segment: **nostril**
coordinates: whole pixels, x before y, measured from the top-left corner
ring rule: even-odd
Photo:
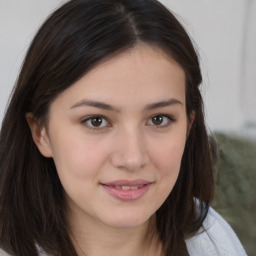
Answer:
[[[149,163],[149,158],[146,153],[135,153],[135,152],[132,154],[126,154],[119,152],[114,152],[116,153],[112,154],[111,159],[112,165],[113,165],[117,168],[129,170],[133,170],[135,171],[142,168]]]
[[[126,170],[137,170],[143,167],[148,164],[149,160],[149,156],[147,152],[145,137],[143,133],[137,126],[131,127],[125,127],[125,129],[120,129],[115,141],[114,148],[113,146],[114,151],[111,155],[111,162],[116,168],[120,168]]]

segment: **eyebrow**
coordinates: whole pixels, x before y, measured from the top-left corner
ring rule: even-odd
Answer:
[[[73,105],[70,109],[74,109],[74,108],[87,106],[92,107],[99,108],[105,110],[113,111],[118,112],[120,112],[121,111],[117,108],[108,104],[103,102],[96,101],[84,99],[80,101]]]
[[[158,108],[162,107],[166,107],[176,105],[181,105],[181,106],[183,105],[182,102],[177,99],[173,98],[165,101],[162,101],[146,105],[144,109],[144,111],[152,110]]]
[[[122,111],[118,108],[106,103],[98,101],[84,99],[71,106],[70,110],[71,109],[72,109],[80,107],[88,106],[110,111],[120,112]],[[157,102],[149,104],[144,107],[143,111],[147,111],[162,107],[166,107],[176,105],[183,105],[182,102],[174,98],[164,101]]]

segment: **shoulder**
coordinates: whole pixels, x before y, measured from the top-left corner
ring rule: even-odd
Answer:
[[[204,255],[213,256],[246,256],[246,253],[236,235],[228,223],[214,210],[210,208],[207,216],[203,224],[203,226],[196,235],[186,240],[186,243],[190,256],[206,256]]]
[[[11,256],[5,252],[1,249],[0,250],[0,256]]]
[[[43,252],[43,250],[38,247],[38,255],[41,256],[47,256],[47,254]],[[1,249],[0,250],[0,256],[11,256],[11,255],[6,253],[6,252]]]

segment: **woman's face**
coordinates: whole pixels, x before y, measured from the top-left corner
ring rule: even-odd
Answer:
[[[59,177],[65,191],[69,210],[71,215],[82,220],[114,227],[135,227],[147,222],[150,218],[163,203],[172,190],[178,176],[189,124],[186,113],[185,98],[185,75],[183,70],[175,61],[164,56],[160,50],[145,45],[141,45],[116,56],[102,63],[88,73],[57,97],[50,107],[48,129],[43,128],[37,144],[43,155],[54,159]]]

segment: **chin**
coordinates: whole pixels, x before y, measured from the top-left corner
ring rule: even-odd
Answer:
[[[140,214],[137,212],[138,213],[129,214],[125,213],[125,214],[120,213],[117,215],[112,214],[111,218],[105,219],[105,221],[103,222],[109,226],[116,228],[135,228],[143,225],[149,222],[149,221],[151,217],[149,214]]]

